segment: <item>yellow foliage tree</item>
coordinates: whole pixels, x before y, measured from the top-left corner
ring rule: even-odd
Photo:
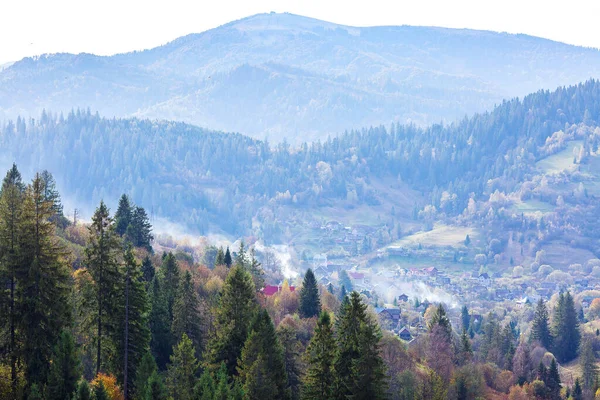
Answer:
[[[102,383],[108,394],[111,400],[124,400],[124,396],[121,390],[116,381],[116,377],[102,373],[99,373],[96,377],[91,383],[92,387],[94,387]]]

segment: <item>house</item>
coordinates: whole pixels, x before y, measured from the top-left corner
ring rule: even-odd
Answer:
[[[271,296],[281,291],[282,289],[282,285],[276,285],[278,286],[272,285],[267,285],[260,291],[266,296]],[[296,291],[294,286],[289,286],[290,291],[292,292]]]
[[[435,267],[426,267],[428,268],[424,268],[423,271],[424,275],[432,277],[435,277],[438,273],[438,269]]]
[[[495,297],[500,300],[507,299],[510,297],[510,291],[507,289],[496,289],[495,293]]]
[[[406,326],[402,328],[401,328],[398,334],[399,338],[405,341],[409,341],[413,340],[412,335],[407,327]]]
[[[365,274],[360,272],[351,271],[347,271],[348,275],[352,281],[353,284],[364,284],[365,282]]]
[[[488,273],[481,273],[483,274],[479,274],[478,279],[481,284],[487,286],[490,284],[491,280],[491,279]]]
[[[530,304],[530,299],[529,301],[528,297],[524,297],[516,301],[516,304],[518,308],[522,308],[529,304]]]
[[[407,294],[406,296],[406,294],[404,294],[404,293],[399,296],[398,297],[398,301],[407,302],[408,302],[409,298]]]
[[[449,285],[451,282],[450,278],[446,276],[437,276],[435,281],[442,285]]]
[[[377,313],[380,319],[388,321],[392,323],[396,324],[399,322],[401,313],[400,309],[396,308],[376,308],[375,310]]]

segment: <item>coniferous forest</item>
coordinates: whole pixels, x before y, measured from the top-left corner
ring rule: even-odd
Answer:
[[[145,399],[464,399],[491,398],[528,399],[589,398],[599,387],[593,337],[581,337],[580,319],[570,292],[560,292],[552,309],[540,298],[526,339],[513,322],[494,312],[476,317],[464,305],[458,325],[452,323],[443,304],[430,304],[422,314],[427,331],[407,347],[400,338],[384,329],[365,295],[345,288],[343,279],[340,287],[319,285],[311,268],[306,271],[297,291],[286,280],[274,294],[264,292],[265,274],[251,247],[219,248],[212,265],[194,262],[179,253],[154,253],[152,229],[145,211],[123,194],[114,213],[101,201],[88,223],[66,220],[52,175],[47,170],[35,175],[31,182],[24,182],[15,164],[3,179],[0,195],[0,278],[6,285],[1,297],[0,397],[4,399]],[[562,386],[557,361],[563,365],[579,356],[583,374],[571,386]],[[80,262],[75,264],[76,252],[82,253]]]

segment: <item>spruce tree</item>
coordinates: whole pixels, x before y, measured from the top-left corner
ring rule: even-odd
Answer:
[[[221,365],[216,375],[216,385],[214,397],[214,400],[229,400],[233,398],[232,387],[229,382],[229,377],[227,373],[227,368],[223,362]]]
[[[168,391],[164,382],[162,378],[158,372],[154,371],[148,380],[146,396],[143,400],[169,400]]]
[[[358,358],[352,360],[352,398],[359,399],[384,399],[386,395],[386,388],[387,384],[386,377],[385,366],[380,354],[380,341],[382,336],[380,328],[376,321],[372,321],[367,316],[367,320],[361,323],[358,345]]]
[[[350,295],[346,304],[343,303],[336,323],[337,327],[337,351],[334,360],[334,365],[336,374],[336,378],[334,394],[337,399],[345,399],[352,394],[352,390],[354,383],[353,367],[354,361],[360,357],[359,348],[359,344],[362,326],[367,321],[366,306],[363,302],[358,293],[354,291]]]
[[[284,352],[284,361],[287,378],[287,387],[290,389],[292,397],[295,400],[299,398],[301,381],[301,357],[302,345],[298,337],[297,329],[293,326],[280,324],[277,329],[278,337]]]
[[[172,326],[171,330],[174,337],[182,337],[184,333],[189,337],[197,351],[200,352],[201,346],[201,317],[199,307],[199,299],[193,283],[191,273],[186,271],[179,285],[176,299],[174,305]]]
[[[148,251],[152,251],[151,242],[154,238],[151,232],[152,228],[148,217],[144,208],[138,206],[133,208],[130,223],[126,230],[126,238],[130,241],[137,247],[141,247],[147,249]]]
[[[119,338],[118,345],[118,358],[122,363],[122,370],[123,388],[125,399],[129,399],[132,391],[136,369],[144,355],[149,350],[150,334],[148,326],[148,320],[149,306],[146,289],[143,281],[141,267],[136,260],[131,245],[129,245],[126,250],[124,255],[125,281],[124,286],[123,333]]]
[[[23,306],[20,318],[20,330],[23,339],[22,358],[25,368],[25,378],[29,384],[37,383],[41,388],[46,381],[53,347],[58,343],[62,331],[72,320],[68,301],[70,293],[70,267],[66,262],[66,250],[58,241],[55,235],[55,225],[48,220],[53,214],[52,203],[45,201],[43,195],[44,191],[43,182],[38,173],[32,183],[27,187],[23,205],[22,222],[19,233],[21,257],[21,264],[18,272],[19,290],[23,300]]]
[[[303,282],[302,288],[300,292],[300,303],[299,310],[301,317],[308,318],[318,316],[321,311],[319,292],[315,276],[310,267],[306,272]]]
[[[560,294],[557,306],[553,317],[555,341],[553,351],[557,358],[561,362],[567,362],[574,359],[577,355],[580,343],[580,339],[579,322],[575,308],[573,299],[570,292]]]
[[[470,317],[468,309],[466,305],[463,305],[462,309],[461,310],[461,316],[462,328],[465,332],[469,330],[470,321]]]
[[[89,242],[85,250],[85,264],[94,282],[96,297],[93,310],[82,310],[96,327],[96,373],[102,372],[104,354],[110,346],[103,347],[104,340],[113,340],[118,330],[118,322],[119,308],[122,298],[123,274],[119,266],[118,258],[121,252],[121,246],[119,238],[114,229],[113,221],[105,204],[101,202],[94,214],[89,229]]]
[[[435,312],[428,326],[430,331],[433,331],[436,326],[440,326],[442,329],[447,339],[449,340],[451,339],[452,329],[449,318],[448,318],[445,310],[442,304],[439,304],[435,311]]]
[[[72,335],[69,331],[65,330],[61,334],[59,341],[55,346],[48,378],[47,389],[47,400],[66,400],[71,399],[77,389],[78,384],[78,380],[80,376],[79,359],[75,346],[75,342]]]
[[[225,260],[225,255],[224,251],[222,247],[219,247],[216,254],[215,261],[213,268],[219,265],[226,265]]]
[[[283,350],[277,336],[272,322],[266,310],[258,312],[253,320],[250,331],[241,354],[238,370],[239,374],[239,379],[243,386],[245,396],[250,399],[287,399],[291,396],[286,387],[287,381],[283,357]]]
[[[353,291],[353,287],[350,279],[348,274],[346,270],[341,270],[339,273],[339,281],[340,285],[344,287],[347,292],[351,292]]]
[[[167,300],[162,287],[162,280],[156,275],[150,286],[150,299],[151,307],[149,321],[151,336],[150,344],[151,352],[155,359],[158,366],[159,370],[164,371],[169,360],[174,342],[170,329],[171,325],[171,320],[169,316]]]
[[[576,378],[575,383],[573,390],[572,395],[573,400],[583,400],[583,392],[579,378]]]
[[[150,377],[157,371],[157,366],[153,356],[148,350],[142,358],[135,372],[134,391],[135,394],[134,399],[145,399],[150,390],[148,385]]]
[[[231,268],[232,264],[232,258],[229,247],[227,247],[226,250],[224,257],[224,264],[229,268]]]
[[[92,396],[90,386],[88,382],[83,379],[78,382],[74,398],[74,400],[91,400]]]
[[[196,386],[195,391],[195,399],[202,400],[213,400],[215,396],[215,382],[208,369],[205,369],[200,378]]]
[[[550,350],[552,345],[553,338],[550,330],[549,323],[548,311],[544,300],[540,298],[537,305],[531,330],[530,341],[539,341],[546,349]]]
[[[132,210],[132,206],[128,196],[124,193],[120,198],[117,210],[115,214],[115,230],[118,235],[123,236],[126,232],[131,222],[133,213]]]
[[[592,390],[594,386],[597,382],[598,374],[598,368],[596,364],[596,357],[593,349],[592,344],[590,339],[586,339],[582,341],[580,353],[580,364],[583,372],[582,375],[582,386],[584,390]]]
[[[544,382],[550,395],[550,398],[555,399],[559,399],[560,397],[561,384],[560,377],[557,364],[555,359],[553,358],[551,362],[550,368],[548,369],[546,374],[546,378]]]
[[[237,361],[241,355],[248,333],[249,325],[257,307],[255,293],[256,292],[252,278],[248,271],[242,267],[234,266],[230,271],[225,281],[221,294],[215,320],[215,335],[208,344],[207,365],[214,371],[218,369],[222,362],[226,364],[229,376],[237,375]]]
[[[265,283],[264,280],[264,272],[261,267],[261,263],[256,259],[254,249],[251,249],[250,256],[249,265],[249,269],[253,279],[254,284],[257,289],[262,289]]]
[[[311,400],[329,399],[333,398],[334,382],[335,376],[333,363],[335,355],[335,343],[330,316],[327,312],[322,312],[316,326],[314,334],[308,346],[304,357],[307,367],[303,382],[302,399]]]
[[[154,278],[155,274],[155,269],[149,256],[145,256],[142,262],[142,277],[144,282],[148,285],[151,283]]]
[[[1,325],[9,333],[7,353],[10,360],[11,379],[11,390],[13,398],[17,398],[17,367],[19,335],[17,327],[19,319],[21,304],[17,295],[17,275],[20,264],[20,242],[19,238],[22,213],[22,206],[25,188],[18,170],[14,163],[12,167],[6,174],[0,192],[0,282],[7,282],[8,290],[8,311],[0,313]]]
[[[162,281],[161,284],[162,288],[167,304],[168,313],[170,322],[173,318],[173,308],[180,281],[180,270],[175,256],[170,252],[164,256],[161,264],[160,271]],[[181,338],[175,338],[178,340]]]
[[[45,202],[49,202],[52,206],[52,214],[49,219],[57,225],[57,226],[62,228],[66,226],[68,222],[64,216],[63,211],[63,207],[61,201],[60,195],[56,187],[56,182],[54,178],[51,173],[45,170],[40,173],[40,177],[42,181],[44,189],[43,196]]]
[[[193,400],[196,381],[196,375],[199,365],[195,355],[195,350],[191,341],[184,333],[182,338],[173,351],[167,373],[167,387],[172,397],[181,400]]]

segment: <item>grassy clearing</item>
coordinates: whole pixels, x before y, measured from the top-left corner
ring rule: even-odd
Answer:
[[[469,235],[472,241],[477,236],[477,232],[474,228],[466,227],[453,226],[441,224],[436,224],[431,231],[423,232],[419,232],[401,239],[391,244],[389,247],[415,247],[420,244],[426,247],[430,246],[437,247],[449,246],[458,247],[463,245],[466,235]]]
[[[581,141],[572,141],[568,143],[567,148],[557,153],[547,157],[537,162],[536,167],[545,174],[556,174],[565,171],[572,171],[576,168],[576,164],[573,163],[573,157],[574,159],[573,150],[579,147],[584,143]]]
[[[533,200],[529,200],[513,203],[512,209],[520,213],[528,214],[532,214],[538,212],[547,213],[545,212],[550,212],[554,210],[554,206],[548,203],[537,200],[531,199]]]

